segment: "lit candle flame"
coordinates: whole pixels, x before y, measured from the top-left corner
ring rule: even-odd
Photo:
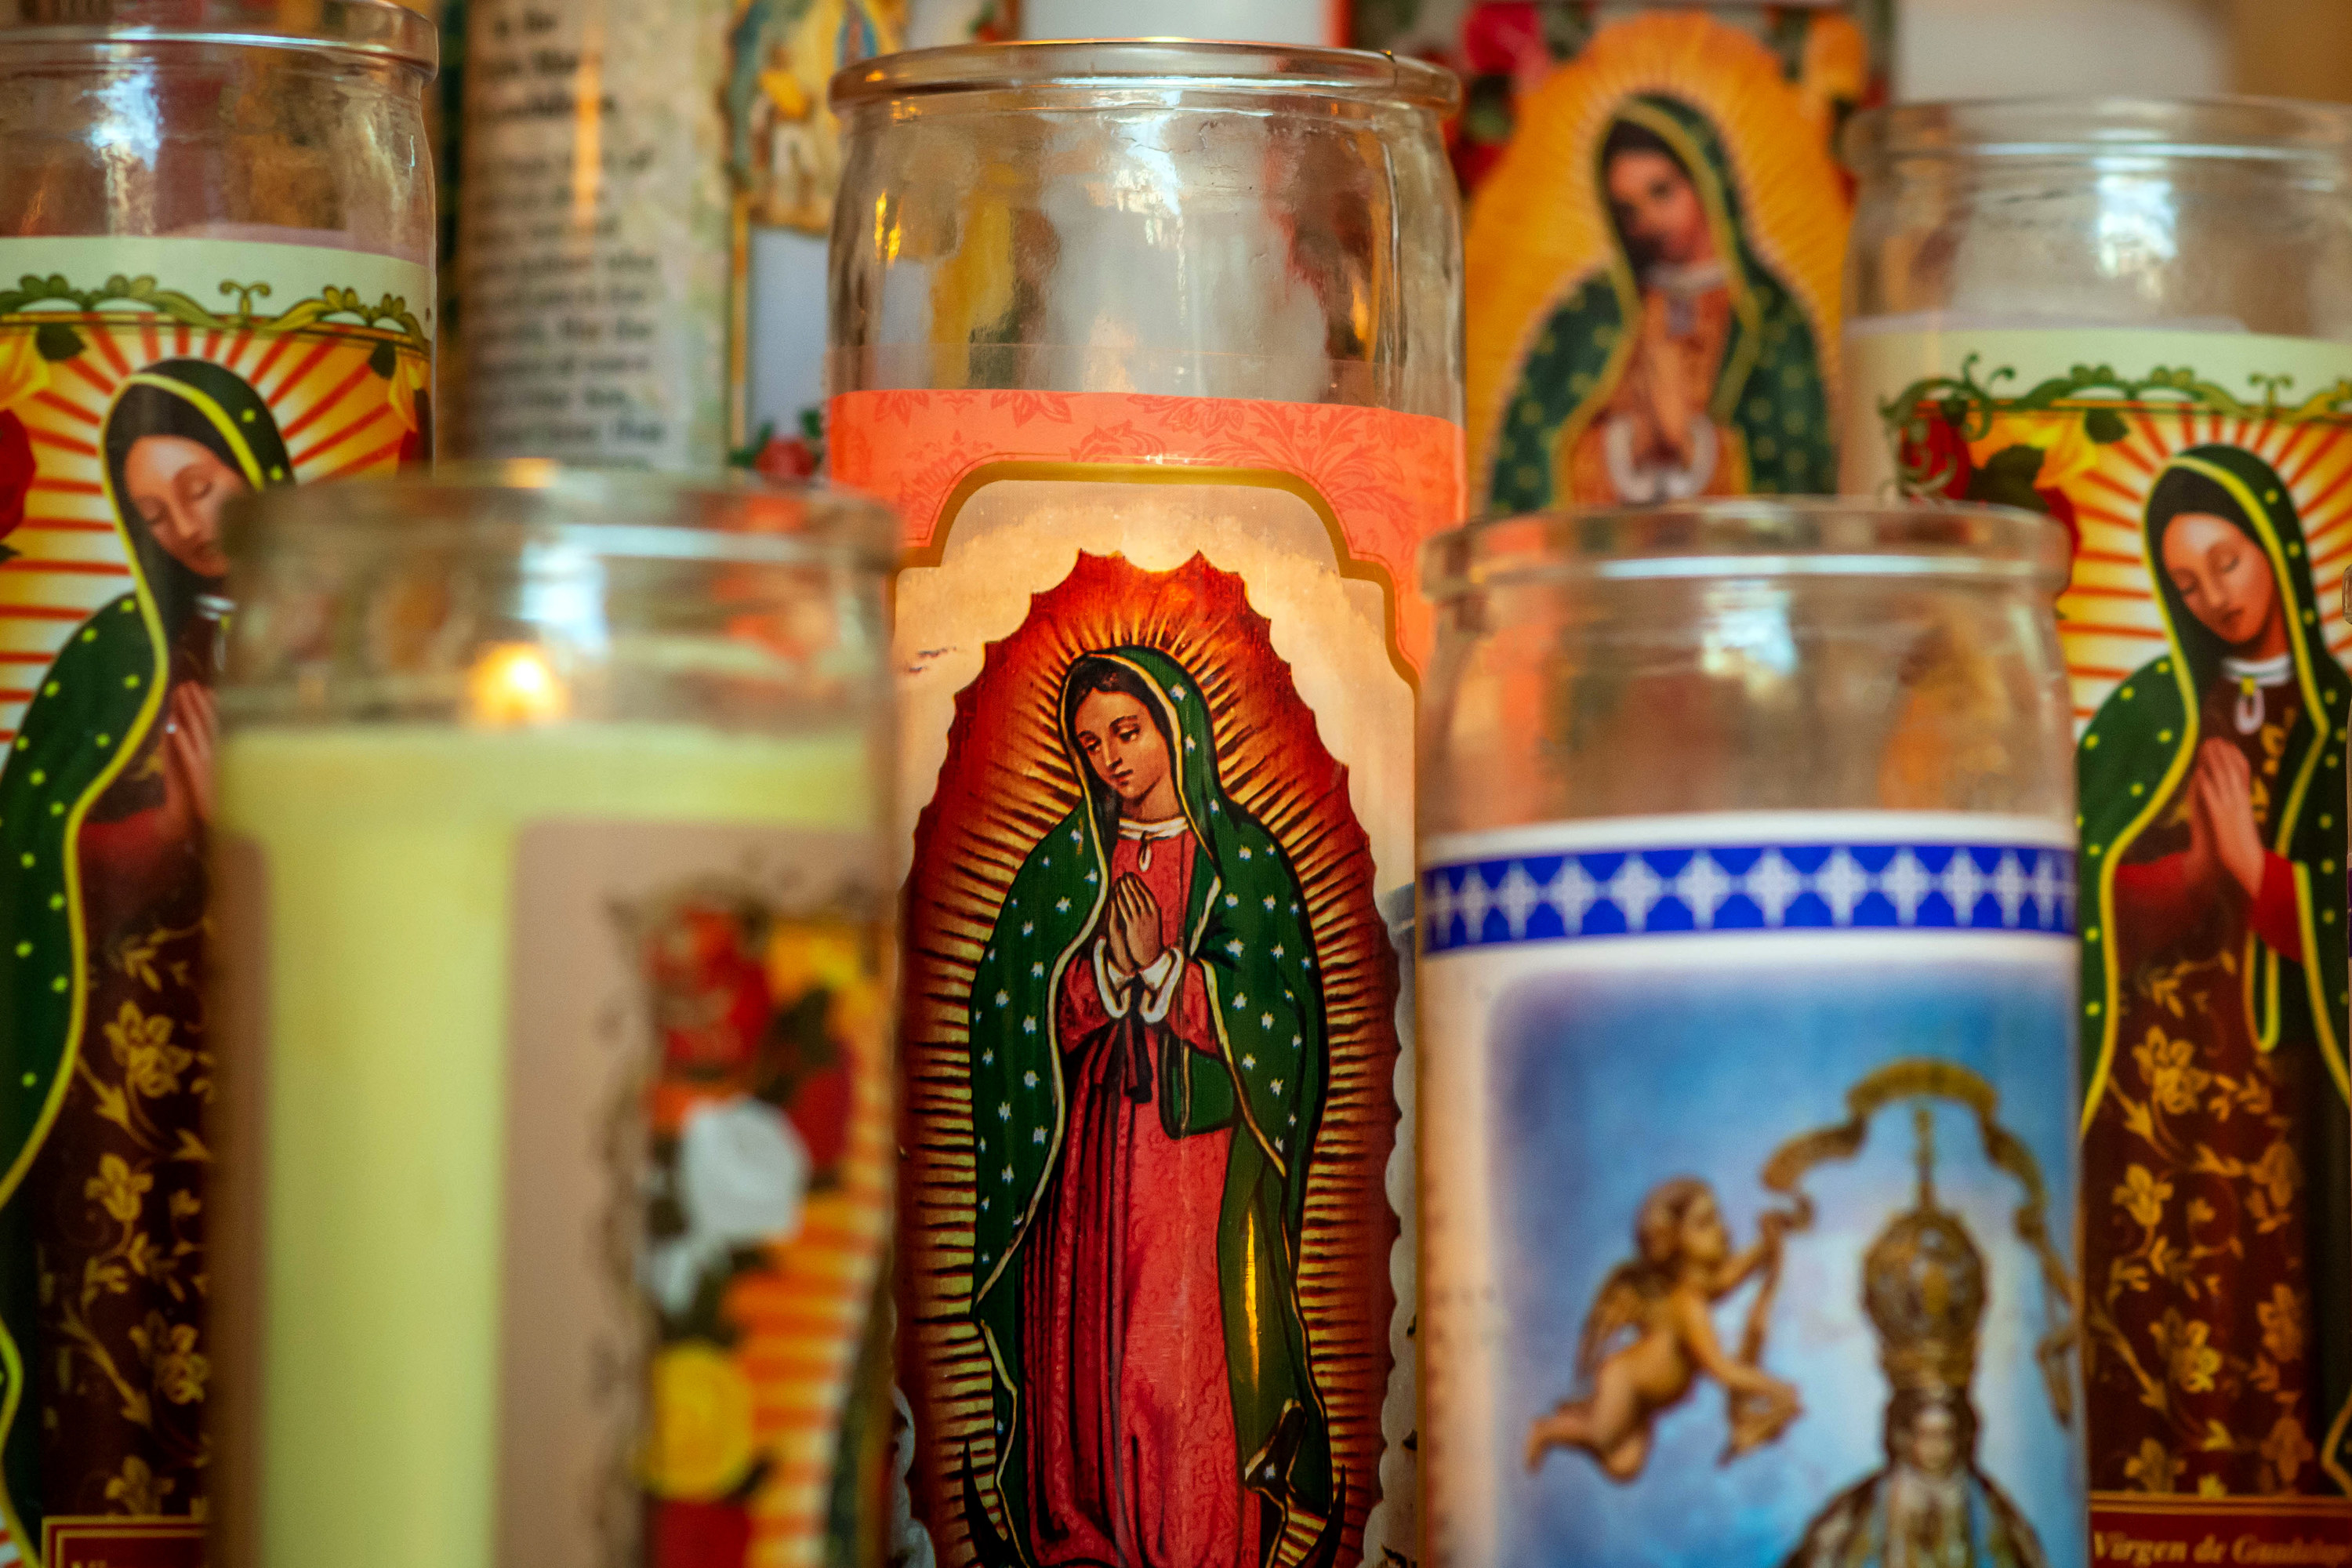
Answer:
[[[467,678],[471,716],[477,723],[499,726],[547,722],[563,718],[569,710],[569,689],[540,647],[525,643],[505,643],[489,646],[477,659]]]

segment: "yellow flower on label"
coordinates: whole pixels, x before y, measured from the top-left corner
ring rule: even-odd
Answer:
[[[2280,1415],[2259,1449],[2269,1468],[2265,1479],[2272,1483],[2266,1489],[2277,1491],[2290,1490],[2302,1467],[2315,1456],[2316,1452],[2300,1421],[2292,1415]]]
[[[2168,1114],[2183,1115],[2196,1109],[2201,1092],[2212,1082],[2210,1074],[2194,1066],[2194,1046],[2188,1039],[2168,1039],[2160,1028],[2151,1026],[2144,1042],[2134,1047],[2133,1056],[2158,1105]]]
[[[124,1002],[115,1021],[103,1026],[114,1060],[124,1068],[127,1081],[137,1093],[151,1100],[177,1091],[180,1073],[194,1062],[193,1053],[173,1043],[173,1021],[168,1015],[146,1015],[133,1003]]]
[[[765,959],[771,989],[780,1007],[788,1006],[813,989],[823,988],[836,994],[874,984],[858,935],[849,929],[810,924],[785,924],[772,934]]]
[[[109,1501],[121,1504],[125,1512],[135,1515],[153,1515],[163,1513],[167,1495],[176,1488],[173,1479],[157,1477],[146,1461],[135,1457],[124,1458],[121,1472],[107,1481],[104,1493]]]
[[[2275,1283],[2269,1301],[2257,1303],[2256,1312],[2263,1330],[2263,1342],[2270,1355],[2282,1363],[2301,1359],[2305,1344],[2305,1324],[2308,1312],[2308,1296],[2283,1283]]]
[[[172,1328],[167,1343],[155,1357],[155,1385],[173,1404],[186,1405],[202,1402],[209,1372],[209,1359],[195,1351],[198,1335],[194,1327],[184,1324]]]
[[[2126,1460],[2125,1473],[2142,1491],[2159,1494],[2171,1492],[2183,1468],[2182,1464],[2158,1439],[2143,1439],[2137,1456]]]
[[[2127,1166],[2125,1182],[2114,1189],[2113,1199],[2124,1205],[2134,1219],[2143,1226],[2152,1228],[2161,1222],[2165,1205],[2174,1191],[2171,1184],[2158,1177],[2144,1165],[2134,1163]]]
[[[2036,489],[2057,489],[2096,465],[2100,455],[2079,418],[2052,419],[2045,416],[2031,415],[1996,416],[1983,437],[1969,442],[1971,462],[1980,468],[2003,452],[2022,446],[2039,449],[2042,457],[2032,483]]]
[[[85,1196],[98,1200],[111,1217],[125,1225],[136,1223],[141,1216],[143,1195],[154,1186],[152,1175],[133,1171],[121,1157],[109,1153],[101,1156],[98,1175],[88,1180],[84,1184]]]
[[[198,1331],[190,1324],[170,1325],[160,1311],[150,1311],[143,1325],[129,1330],[128,1336],[152,1371],[155,1386],[172,1404],[187,1405],[202,1402],[210,1371],[208,1358],[196,1352]]]
[[[2274,1208],[2284,1209],[2291,1203],[2296,1191],[2305,1184],[2299,1160],[2290,1146],[2282,1139],[2270,1143],[2257,1162],[2248,1168],[2247,1175],[2264,1188]]]
[[[740,1486],[756,1460],[751,1386],[728,1352],[708,1342],[691,1341],[665,1347],[651,1364],[652,1420],[640,1463],[645,1483],[656,1496],[685,1500],[715,1500]]]
[[[2210,1345],[2210,1326],[2200,1321],[2184,1320],[2178,1309],[2169,1309],[2155,1328],[2153,1339],[2173,1382],[2186,1393],[2211,1393],[2223,1361],[2219,1352]]]

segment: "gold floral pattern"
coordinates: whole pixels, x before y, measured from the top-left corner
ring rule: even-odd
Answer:
[[[109,1501],[119,1504],[122,1512],[137,1515],[161,1514],[164,1510],[166,1499],[175,1488],[172,1479],[158,1476],[147,1463],[134,1456],[124,1458],[121,1472],[106,1482],[105,1496]]]
[[[2124,869],[2117,870],[2116,923],[2141,922],[2116,949],[2122,976],[2116,1044],[2085,1141],[2085,1167],[2098,1179],[2085,1214],[2087,1350],[2094,1489],[2223,1496],[2333,1488],[2315,1461],[2317,1385],[2311,1351],[2315,1308],[2308,1273],[2306,1107],[2334,1093],[2313,1078],[2314,1053],[2256,1040],[2244,996],[2253,934],[2239,905],[2176,904],[2164,927],[2127,906]],[[2268,788],[2298,700],[2284,689],[2264,689],[2271,707],[2258,733],[2245,739],[2259,823],[2271,810]],[[2174,806],[2145,837],[2134,870],[2189,848],[2188,817]],[[2222,694],[2209,698],[2203,733],[2237,734]]]
[[[127,1084],[140,1095],[153,1100],[178,1091],[179,1075],[194,1063],[195,1055],[173,1043],[174,1023],[166,1014],[142,1014],[134,1002],[123,1002],[116,1021],[103,1027],[114,1061],[124,1068]]]
[[[2137,1223],[2151,1229],[2161,1223],[2166,1204],[2175,1191],[2170,1184],[2157,1177],[2144,1165],[2133,1164],[2127,1168],[2125,1182],[2115,1189],[2114,1199],[2123,1205]]]
[[[2212,1081],[2211,1075],[2194,1066],[2194,1046],[2187,1038],[2167,1038],[2160,1026],[2150,1026],[2144,1042],[2134,1048],[2134,1056],[2155,1103],[2169,1115],[2181,1115],[2194,1110],[2203,1090]]]
[[[2155,1346],[2175,1384],[2187,1393],[2209,1392],[2213,1388],[2215,1373],[2221,1369],[2221,1356],[2208,1344],[2211,1328],[2206,1322],[2184,1320],[2179,1310],[2168,1310],[2158,1325],[2154,1337]]]
[[[2260,1446],[2260,1453],[2265,1463],[2263,1491],[2278,1492],[2292,1489],[2302,1468],[2317,1455],[2302,1424],[2292,1415],[2282,1415]]]
[[[142,1215],[143,1194],[152,1189],[154,1178],[142,1173],[134,1173],[121,1157],[110,1153],[100,1157],[99,1174],[84,1183],[84,1194],[99,1201],[110,1217],[125,1225],[135,1224]]]
[[[2163,1443],[2154,1438],[2143,1439],[2138,1454],[2126,1461],[2125,1468],[2126,1476],[2143,1491],[2160,1494],[2172,1492],[2183,1468],[2182,1464]]]
[[[2255,1311],[2263,1329],[2263,1342],[2266,1352],[2279,1363],[2290,1363],[2301,1359],[2305,1344],[2304,1325],[2311,1314],[2308,1294],[2281,1283],[2273,1286],[2270,1300],[2258,1304]]]
[[[109,940],[93,940],[89,1025],[37,1181],[51,1196],[40,1219],[41,1299],[46,1343],[43,1511],[56,1513],[201,1514],[210,1449],[202,1425],[213,1373],[203,1338],[205,1299],[203,1110],[213,1090],[199,986],[203,917],[156,919],[201,904],[201,880],[192,880],[167,907],[145,910]]]

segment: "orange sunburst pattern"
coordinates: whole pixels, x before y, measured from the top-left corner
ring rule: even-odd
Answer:
[[[1995,413],[1981,436],[1967,442],[1969,466],[1979,472],[2000,454],[2029,446],[2042,453],[2032,486],[2044,507],[2069,521],[2075,534],[2073,574],[2058,605],[2076,725],[2084,725],[2119,681],[2164,650],[2165,637],[2145,542],[2144,518],[2149,490],[2173,454],[2206,443],[2236,446],[2263,458],[2285,483],[2305,531],[2312,580],[2328,604],[2327,587],[2352,556],[2352,416],[2326,412],[2288,418],[2183,407],[2179,402],[2063,401],[2045,409]],[[2352,646],[2352,627],[2329,615],[2325,630],[2327,646],[2341,660]],[[2120,419],[2118,438],[2095,441],[2085,428],[2093,414]]]
[[[0,740],[13,735],[45,669],[74,627],[97,608],[131,588],[131,571],[121,521],[109,494],[100,447],[107,413],[127,378],[159,361],[204,359],[238,374],[259,394],[278,423],[298,483],[392,468],[425,449],[427,363],[418,345],[402,331],[326,322],[278,332],[265,321],[230,319],[211,329],[142,311],[44,310],[0,317],[0,533],[12,555],[0,564]]]
[[[1065,674],[1081,654],[1123,647],[1160,649],[1192,673],[1208,702],[1224,790],[1269,833],[1297,874],[1321,970],[1329,1059],[1321,1127],[1309,1166],[1297,1289],[1316,1384],[1328,1418],[1334,1469],[1347,1478],[1342,1563],[1359,1554],[1364,1515],[1376,1500],[1392,1296],[1386,1262],[1397,1226],[1381,1187],[1398,1119],[1391,1084],[1397,1055],[1394,957],[1374,903],[1370,846],[1349,806],[1346,770],[1328,754],[1241,581],[1198,558],[1170,573],[1146,573],[1120,558],[1080,554],[1068,578],[1040,595],[1015,634],[989,647],[981,675],[961,694],[937,792],[917,827],[903,1026],[906,1131],[900,1221],[906,1258],[901,1377],[914,1401],[919,1439],[916,1511],[945,1527],[940,1544],[948,1563],[967,1563],[975,1554],[961,1503],[963,1455],[982,1477],[996,1470],[989,1352],[970,1314],[975,1169],[967,1017],[974,971],[1024,858],[1079,801],[1079,783],[1057,733],[1056,702]],[[1290,1542],[1276,1561],[1293,1562],[1303,1542]]]

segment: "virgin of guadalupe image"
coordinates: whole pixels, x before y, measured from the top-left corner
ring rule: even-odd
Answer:
[[[1599,147],[1597,177],[1614,245],[1607,267],[1582,283],[1540,324],[1503,408],[1489,494],[1497,509],[1531,510],[1559,504],[1646,503],[1746,493],[1808,493],[1833,488],[1832,429],[1813,326],[1794,293],[1753,250],[1744,231],[1741,197],[1722,140],[1702,113],[1672,97],[1644,94],[1622,105]]]
[[[2255,454],[2213,444],[2178,453],[2155,479],[2145,510],[2146,544],[2168,646],[2119,683],[2095,715],[2078,750],[2085,869],[2096,872],[2097,920],[2085,921],[2084,989],[2092,1100],[2084,1145],[2094,1488],[2189,1490],[2211,1481],[2233,1492],[2334,1490],[2315,1459],[2346,1391],[2323,1380],[2314,1342],[2315,1249],[2341,1249],[2346,1196],[2311,1173],[2343,1169],[2346,948],[2335,914],[2345,906],[2342,746],[2352,683],[2325,647],[2296,509],[2276,472]]]
[[[1916,1205],[1888,1224],[1864,1256],[1864,1306],[1880,1342],[1880,1362],[1891,1392],[1883,1420],[1885,1465],[1836,1496],[1815,1517],[1783,1568],[2045,1568],[2045,1554],[2029,1519],[1978,1462],[1978,1417],[1970,1394],[1989,1286],[1985,1258],[1958,1215],[1938,1205],[1933,1180],[1932,1123],[1924,1109],[1916,1113],[1919,1182]]]
[[[234,373],[196,359],[162,361],[127,378],[107,411],[99,437],[107,490],[129,552],[133,585],[72,630],[30,705],[0,777],[0,915],[8,1059],[54,1073],[53,1120],[5,1151],[10,1164],[34,1162],[1,1215],[11,1258],[38,1258],[39,1278],[7,1282],[5,1331],[40,1376],[38,1409],[18,1414],[5,1442],[8,1494],[36,1540],[38,1515],[200,1511],[205,1490],[202,1110],[210,1076],[200,996],[216,650],[226,613],[219,514],[231,498],[291,480],[289,457],[268,405]]]
[[[1328,1047],[1320,976],[1297,874],[1273,837],[1224,791],[1208,706],[1191,671],[1151,647],[1120,646],[1079,655],[1058,680],[1058,739],[1083,793],[1026,852],[974,973],[969,1018],[974,1142],[973,1309],[994,1366],[998,1491],[1012,1540],[995,1540],[968,1469],[966,1513],[982,1562],[1169,1568],[1194,1564],[1328,1563],[1338,1548],[1346,1482],[1336,1473],[1296,1289],[1309,1160],[1324,1102]]]

